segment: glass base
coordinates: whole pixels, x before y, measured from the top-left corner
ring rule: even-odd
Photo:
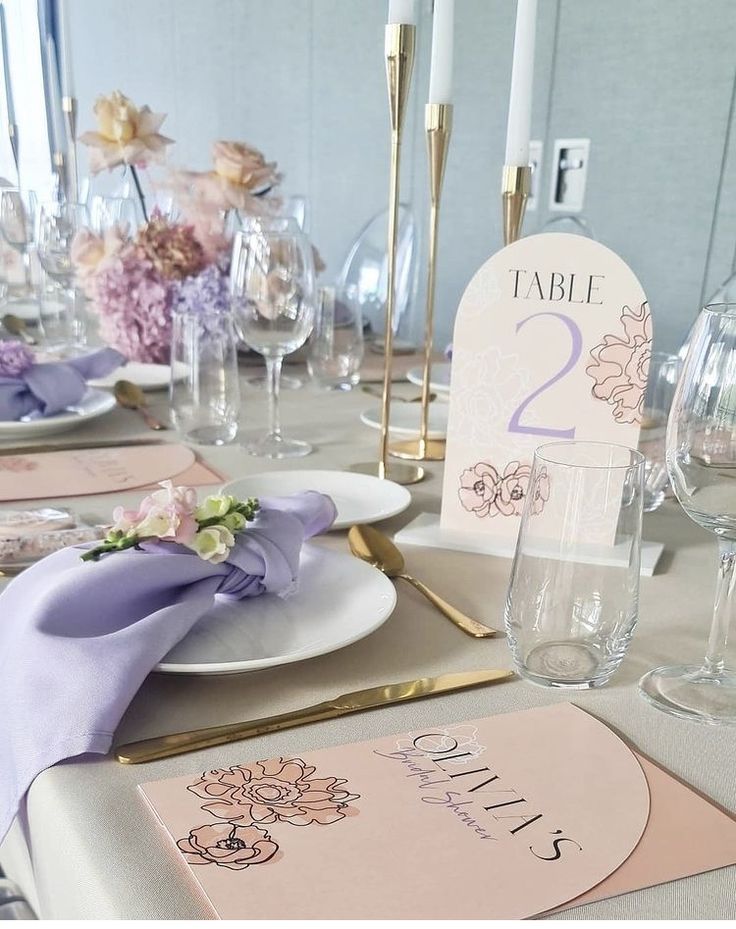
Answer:
[[[282,374],[280,380],[280,389],[295,390],[303,387],[303,380],[298,377],[286,374]],[[266,375],[261,375],[252,377],[246,379],[246,384],[257,389],[267,390],[268,384]]]
[[[606,683],[617,667],[611,667],[610,661],[602,668],[601,657],[596,648],[584,642],[560,641],[541,644],[532,649],[527,656],[523,666],[518,666],[517,670],[522,677],[541,686],[580,690],[598,687]]]
[[[727,670],[717,676],[707,674],[700,666],[674,666],[654,669],[641,678],[639,685],[641,694],[653,705],[665,712],[684,718],[715,725],[736,724],[736,672]]]
[[[203,445],[210,445],[219,446],[229,444],[236,438],[238,427],[236,423],[229,425],[221,425],[203,426],[192,428],[186,431],[185,438],[196,444]]]
[[[282,435],[269,434],[261,438],[247,443],[244,448],[250,455],[275,459],[293,458],[306,456],[312,452],[312,447],[309,443],[298,440],[286,438]]]

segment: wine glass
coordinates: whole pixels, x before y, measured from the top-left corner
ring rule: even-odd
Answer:
[[[669,416],[666,443],[667,468],[673,489],[686,514],[699,525],[716,534],[719,545],[719,567],[713,619],[705,658],[703,664],[656,668],[641,679],[640,688],[644,696],[661,709],[678,716],[710,723],[736,723],[736,662],[733,654],[727,655],[729,625],[734,606],[734,587],[736,583],[736,304],[711,304],[703,309],[695,326]]]
[[[75,289],[74,270],[71,258],[72,241],[79,230],[89,225],[89,217],[86,205],[78,203],[64,202],[55,202],[41,206],[38,233],[38,255],[41,266],[48,276],[59,285],[64,294],[66,303],[69,307],[67,340],[69,347],[83,347],[86,342],[86,328],[83,309],[83,297]]]
[[[306,236],[291,229],[265,226],[257,230],[237,232],[234,239],[230,276],[230,286],[235,323],[242,341],[263,356],[266,363],[269,395],[269,433],[247,447],[251,454],[273,458],[299,457],[309,453],[312,447],[307,443],[287,438],[282,435],[279,417],[279,396],[281,369],[284,355],[299,349],[309,336],[313,327],[315,278],[312,248]]]
[[[89,207],[91,228],[95,233],[100,234],[115,224],[125,224],[129,230],[135,230],[138,225],[138,205],[132,197],[109,197],[102,195],[95,195],[92,199]]]
[[[24,278],[21,297],[25,297],[32,292],[30,253],[34,238],[34,223],[37,206],[36,192],[15,187],[6,187],[0,193],[0,233],[5,241],[22,256]]]

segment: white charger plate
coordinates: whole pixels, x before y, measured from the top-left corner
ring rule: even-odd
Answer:
[[[249,497],[282,496],[307,490],[315,490],[328,495],[333,499],[337,509],[337,517],[331,528],[335,530],[347,528],[355,524],[372,523],[395,515],[405,510],[411,504],[411,495],[408,489],[394,482],[358,473],[324,470],[292,470],[260,473],[231,481],[223,487],[223,491],[242,499]]]
[[[116,406],[115,398],[106,391],[93,388],[89,388],[77,405],[53,416],[17,421],[0,421],[0,440],[15,438],[30,438],[60,433],[72,430],[86,422],[104,415]]]
[[[430,380],[430,390],[439,394],[449,394],[450,388],[451,363],[437,363],[432,365]],[[423,386],[423,367],[416,367],[409,370],[407,374],[407,381],[418,386]]]
[[[418,436],[420,427],[421,404],[417,402],[409,403],[395,402],[391,404],[390,419],[390,432],[411,437]],[[449,403],[432,403],[429,408],[428,431],[428,438],[442,439],[446,437],[447,430]],[[360,416],[362,423],[376,429],[381,429],[381,407],[375,407],[362,412]]]
[[[250,599],[218,602],[169,653],[155,669],[163,673],[200,675],[238,673],[282,665],[329,653],[353,643],[375,631],[392,613],[396,603],[396,593],[393,583],[375,568],[346,553],[332,551],[307,543],[302,550],[298,592],[284,599],[270,594]]]
[[[89,386],[112,389],[117,380],[124,379],[135,384],[144,390],[152,390],[168,388],[171,378],[171,366],[164,364],[144,363],[131,361],[109,373],[104,377],[88,381]],[[174,368],[176,381],[182,380],[187,375],[187,365],[177,361]]]

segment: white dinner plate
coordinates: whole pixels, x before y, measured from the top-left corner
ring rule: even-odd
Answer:
[[[224,486],[223,491],[242,499],[249,497],[282,496],[307,490],[315,490],[328,495],[333,499],[337,509],[337,517],[331,528],[335,530],[347,528],[355,524],[372,523],[395,515],[405,510],[411,502],[411,494],[407,488],[391,481],[357,473],[325,470],[292,470],[261,473],[233,480]]]
[[[417,402],[409,403],[395,402],[391,404],[390,421],[390,431],[398,435],[415,436],[419,434],[421,411],[421,404]],[[431,403],[429,409],[428,438],[442,439],[446,438],[449,404]],[[381,407],[375,407],[362,412],[360,418],[363,423],[377,429],[381,429]]]
[[[353,643],[373,632],[391,615],[396,603],[396,593],[393,583],[375,568],[346,553],[331,551],[307,542],[301,553],[298,593],[285,598],[270,594],[238,601],[219,601],[174,648],[155,669],[163,673],[186,674],[217,674],[238,673],[291,663],[331,652]]]
[[[451,364],[449,363],[437,363],[432,365],[430,380],[430,390],[439,394],[448,394],[450,390],[450,384]],[[408,381],[418,386],[422,386],[423,382],[423,367],[416,367],[409,370],[407,374]]]
[[[60,413],[50,416],[18,421],[0,421],[0,440],[15,438],[31,438],[69,431],[88,421],[104,415],[116,406],[115,398],[108,392],[89,387],[87,391],[78,404]]]
[[[132,382],[144,390],[154,390],[168,387],[171,379],[171,366],[164,364],[143,363],[131,361],[113,371],[104,377],[95,379],[89,381],[90,386],[111,389],[117,380],[124,379]],[[178,361],[175,366],[176,380],[181,380],[186,376],[187,366]]]

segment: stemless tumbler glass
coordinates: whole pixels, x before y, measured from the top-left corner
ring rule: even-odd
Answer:
[[[318,293],[316,321],[310,343],[307,365],[310,376],[316,386],[331,390],[350,390],[358,384],[360,379],[360,367],[364,352],[362,317],[355,288],[337,290],[333,287],[323,287]]]
[[[681,365],[678,355],[663,353],[655,353],[651,356],[638,449],[645,455],[644,512],[651,512],[657,509],[664,501],[668,483],[665,455],[665,439],[667,420],[673,399]]]
[[[523,513],[505,608],[507,637],[520,675],[531,681],[545,686],[584,689],[604,685],[620,665],[638,617],[638,606],[644,459],[640,452],[621,446],[595,442],[576,441],[551,443],[536,449],[531,470],[520,464],[507,487],[498,490],[512,501],[524,496]]]
[[[731,639],[731,652],[727,654],[729,627],[736,604],[734,589],[736,585],[736,304],[712,304],[703,309],[694,328],[673,402],[667,428],[667,468],[674,491],[686,514],[699,525],[715,534],[719,543],[719,566],[713,619],[705,658],[701,664],[657,668],[643,677],[640,683],[641,692],[658,707],[672,714],[713,724],[736,722],[736,643]]]
[[[71,257],[72,242],[79,231],[89,225],[89,217],[86,205],[66,202],[54,202],[41,206],[38,235],[38,257],[43,270],[56,282],[65,293],[67,308],[66,316],[69,322],[68,348],[82,348],[86,343],[86,323],[83,295],[76,289],[74,269]]]
[[[172,340],[170,397],[172,421],[183,436],[198,444],[221,445],[231,442],[237,435],[240,404],[239,379],[237,361],[237,343],[231,316],[226,313],[202,310],[196,312],[175,310],[172,315]]]
[[[288,438],[282,434],[279,415],[279,396],[281,369],[284,355],[294,352],[304,344],[312,330],[314,318],[314,269],[312,247],[305,235],[276,227],[267,227],[251,232],[242,231],[235,234],[230,275],[230,286],[234,316],[239,334],[246,345],[264,356],[267,369],[269,396],[269,432],[264,436],[246,446],[251,454],[277,459],[304,456],[312,450],[308,443]]]

